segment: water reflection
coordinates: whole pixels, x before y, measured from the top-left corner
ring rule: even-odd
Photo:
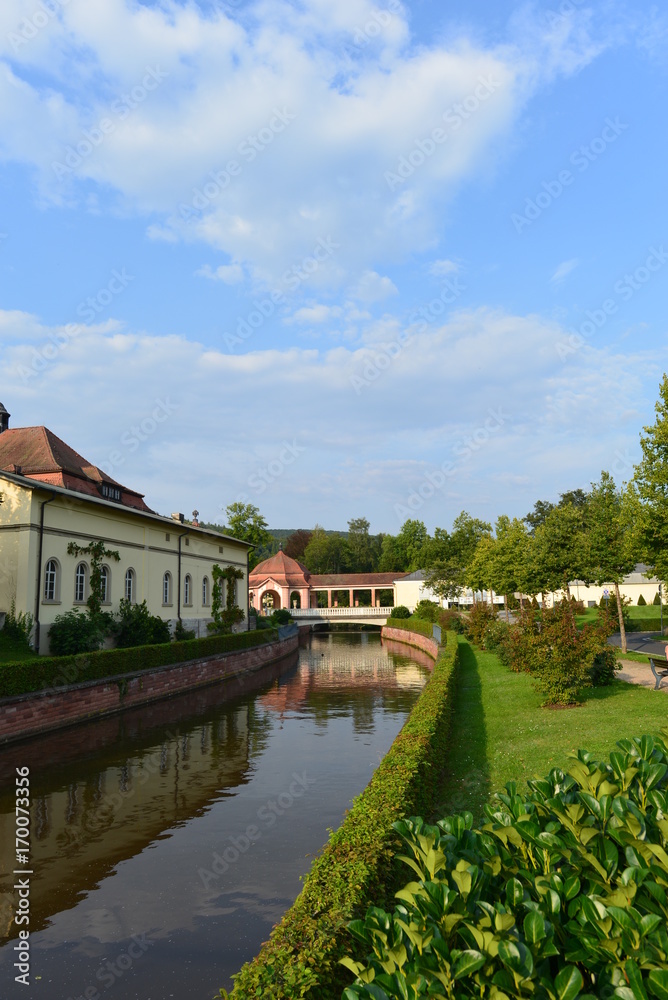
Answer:
[[[299,877],[308,869],[308,857],[325,842],[327,828],[338,825],[352,797],[362,790],[408,714],[425,680],[429,660],[416,650],[416,659],[389,653],[377,636],[315,635],[295,661],[268,669],[252,678],[254,693],[221,685],[9,748],[0,755],[0,848],[4,873],[12,872],[14,767],[31,766],[32,824],[31,946],[33,975],[41,975],[53,1000],[83,994],[88,985],[106,989],[119,980],[104,964],[126,954],[123,994],[140,997],[209,996],[254,952],[300,889]],[[13,877],[0,878],[0,932],[15,938]],[[0,948],[0,975],[11,975],[11,948]]]

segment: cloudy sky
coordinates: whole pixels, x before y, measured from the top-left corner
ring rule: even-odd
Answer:
[[[272,527],[345,526],[350,517],[368,516],[373,530],[396,533],[408,515],[447,528],[462,508],[493,521],[500,512],[523,516],[539,499],[588,484],[607,468],[620,482],[631,475],[641,427],[650,422],[667,356],[665,293],[668,275],[665,109],[668,103],[668,16],[661,6],[635,0],[547,0],[525,4],[495,0],[127,0],[1,0],[0,28],[0,396],[16,426],[44,424],[116,478],[144,493],[159,512],[199,510],[205,520],[222,520],[225,506],[238,498],[258,505]]]

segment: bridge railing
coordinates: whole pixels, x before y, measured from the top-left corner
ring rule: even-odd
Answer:
[[[352,618],[356,617],[365,618],[373,617],[386,618],[390,616],[393,609],[392,607],[335,607],[329,608],[291,609],[290,612],[293,618],[306,618],[321,617],[334,618],[339,617]]]

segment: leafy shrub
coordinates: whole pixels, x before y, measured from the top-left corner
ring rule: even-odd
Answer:
[[[271,620],[274,626],[289,624],[292,620],[292,619],[289,609],[276,609],[271,616]]]
[[[390,618],[399,619],[406,619],[411,617],[411,613],[409,609],[405,606],[400,605],[393,608],[390,615]]]
[[[665,742],[647,737],[620,741],[607,762],[597,762],[592,754],[580,751],[566,771],[554,769],[546,779],[529,781],[529,792],[521,795],[513,782],[486,809],[487,823],[474,830],[470,813],[447,818],[429,827],[419,817],[393,824],[408,848],[400,859],[411,868],[412,881],[396,894],[400,901],[392,914],[374,906],[349,928],[367,953],[366,961],[343,960],[357,978],[344,992],[344,999],[394,1000],[423,997],[560,1000],[603,998],[628,1000],[668,997],[668,856],[664,850],[668,809],[668,749]]]
[[[435,602],[422,599],[424,600],[419,601],[414,610],[413,617],[422,619],[432,623],[437,622],[440,610],[440,606]]]
[[[647,604],[646,600],[643,595],[642,592],[639,597],[637,602],[637,606],[646,606]],[[658,598],[658,593],[657,596]]]
[[[30,642],[34,621],[32,614],[24,612],[16,613],[16,603],[14,598],[12,598],[9,612],[7,612],[2,630],[5,637],[15,641],[28,650],[30,647]]]
[[[661,598],[658,591],[657,592],[653,600],[653,605],[656,606],[660,606],[661,604]]]
[[[50,651],[53,656],[65,656],[91,652],[100,649],[106,637],[111,633],[113,626],[113,620],[110,614],[102,613],[92,615],[88,613],[83,614],[76,610],[57,615],[49,630],[49,641]]]
[[[496,619],[488,625],[484,635],[485,649],[497,652],[502,660],[505,661],[505,648],[509,641],[510,626],[506,623]]]
[[[594,655],[590,671],[590,677],[592,686],[597,687],[608,686],[613,682],[616,671],[621,669],[621,665],[617,660],[615,651],[612,647],[608,646],[601,650]]]
[[[454,632],[458,634],[463,634],[465,630],[465,626],[460,613],[453,609],[446,609],[440,611],[437,621],[443,629]]]
[[[185,627],[181,619],[177,619],[177,620],[174,632],[174,641],[188,641],[197,638],[196,632],[194,630],[190,630]]]
[[[584,614],[586,610],[584,603],[584,601],[576,599],[574,596],[571,596],[570,601],[572,609],[575,614]]]
[[[138,604],[133,604],[123,598],[120,602],[118,618],[115,628],[116,644],[119,648],[129,648],[156,643],[162,643],[170,641],[171,637],[169,623],[157,616],[151,615],[145,600]]]
[[[473,607],[465,623],[465,633],[469,641],[477,645],[481,648],[486,648],[485,643],[485,637],[489,626],[498,620],[495,608],[487,603],[477,602]]]

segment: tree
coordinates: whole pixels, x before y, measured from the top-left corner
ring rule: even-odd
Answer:
[[[575,579],[587,579],[589,572],[586,553],[585,508],[576,506],[570,502],[555,507],[549,512],[544,521],[535,531],[534,555],[536,574],[541,590],[557,591],[563,588],[570,600],[570,591],[569,582]]]
[[[233,537],[252,544],[256,551],[250,553],[249,565],[252,570],[259,560],[257,549],[270,544],[271,538],[266,521],[256,506],[250,503],[244,503],[236,501],[226,507],[227,524],[224,529],[225,533]]]
[[[287,556],[296,560],[300,560],[304,558],[304,553],[313,536],[313,532],[303,529],[299,529],[290,535],[286,542],[283,550]]]
[[[508,595],[520,591],[520,604],[523,605],[522,594],[531,592],[527,589],[530,583],[529,558],[530,538],[525,523],[517,518],[512,520],[506,515],[501,515],[496,522],[496,543],[494,559],[494,588],[505,597],[506,617],[508,621]]]
[[[593,483],[587,510],[588,529],[592,577],[599,586],[609,582],[614,584],[621,638],[622,653],[627,651],[626,634],[623,617],[623,606],[619,584],[635,567],[637,556],[633,527],[633,499],[628,493],[618,491],[611,475],[603,470],[599,483]]]
[[[359,573],[371,572],[373,568],[373,561],[372,540],[369,534],[370,522],[364,517],[348,520],[348,536],[347,540],[353,571]]]
[[[636,467],[633,480],[639,502],[637,506],[639,535],[644,556],[658,578],[665,582],[668,578],[668,375],[664,374],[660,388],[660,397],[655,405],[656,419],[653,425],[644,427],[640,439],[642,459]]]
[[[316,525],[310,542],[304,553],[304,563],[310,571],[317,574],[338,573],[346,571],[350,563],[350,556],[348,546],[344,538],[337,534],[327,534],[321,525]]]
[[[479,541],[472,558],[466,567],[464,573],[465,584],[473,590],[475,600],[475,594],[479,590],[484,601],[483,590],[492,591],[494,588],[494,584],[496,549],[497,544],[495,539],[485,536]],[[490,605],[493,603],[490,593]]]
[[[440,557],[427,566],[427,583],[437,594],[450,600],[457,600],[466,584],[465,577],[466,570],[473,558],[478,544],[483,537],[491,537],[491,524],[470,516],[467,512],[463,511],[453,522],[453,529],[445,546],[443,535],[441,539],[442,546]]]

